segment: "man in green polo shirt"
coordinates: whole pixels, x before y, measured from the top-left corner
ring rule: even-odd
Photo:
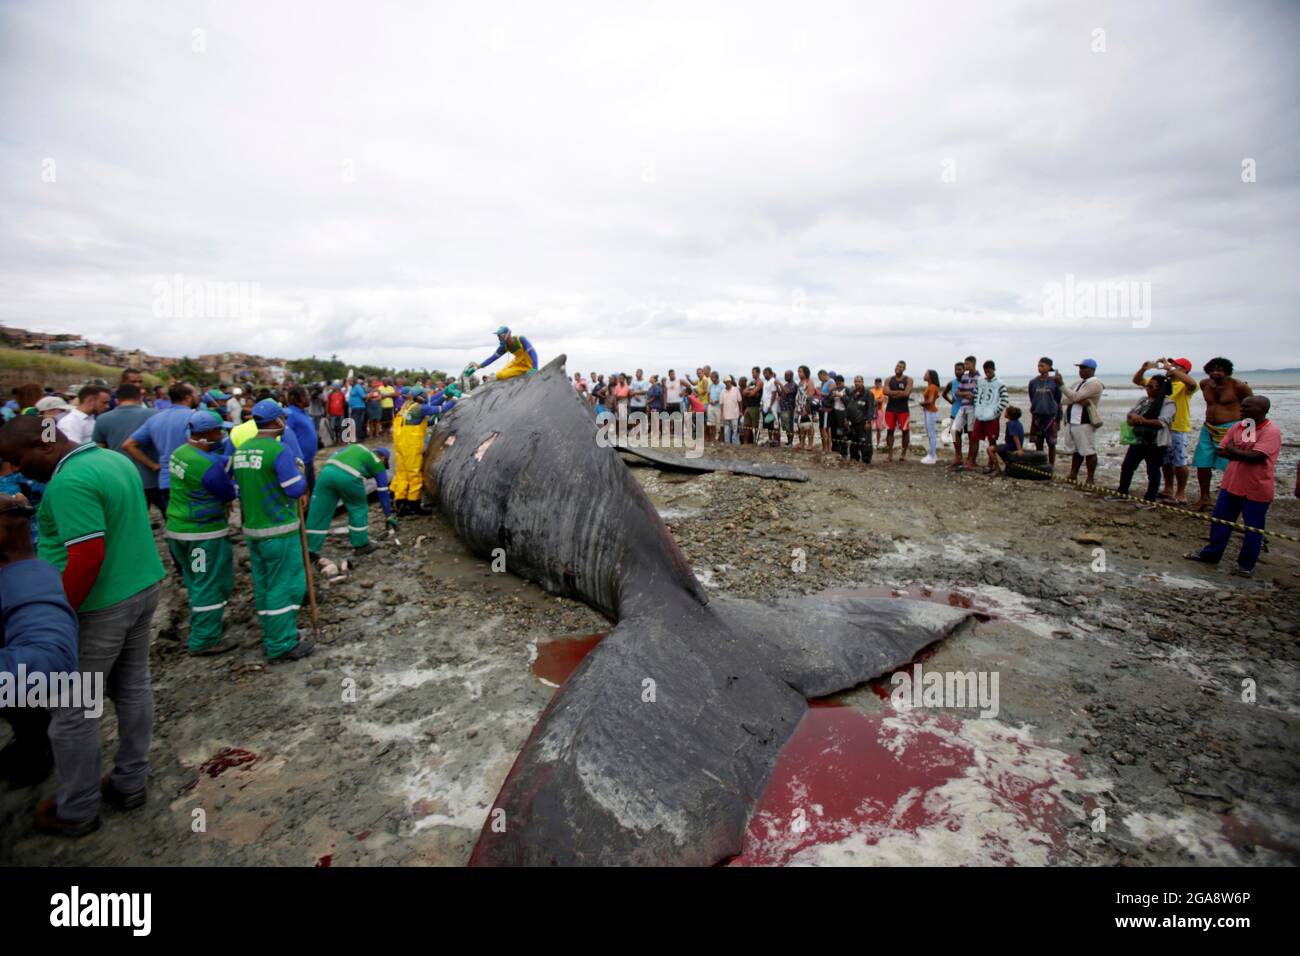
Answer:
[[[229,475],[229,459],[212,451],[224,441],[223,421],[211,410],[192,411],[187,423],[188,441],[173,451],[169,461],[171,485],[166,521],[166,537],[170,551],[182,575],[187,590],[190,614],[189,654],[197,656],[221,654],[239,646],[233,638],[223,639],[225,607],[233,588],[233,562],[225,504],[235,499],[238,493]]]
[[[258,427],[258,435],[245,441],[231,456],[231,469],[241,504],[245,540],[248,544],[257,613],[267,657],[273,662],[302,659],[313,651],[315,640],[300,637],[297,626],[297,613],[306,594],[306,574],[301,551],[298,500],[307,490],[305,478],[297,469],[294,455],[279,439],[285,428],[285,410],[273,399],[263,399],[252,408],[252,416]]]
[[[379,448],[374,451],[359,443],[346,447],[332,456],[321,469],[311,501],[307,522],[308,545],[312,560],[317,558],[327,538],[331,522],[340,499],[347,508],[349,539],[356,555],[365,555],[377,549],[369,539],[369,512],[365,482],[367,478],[375,478],[379,500],[389,527],[396,528],[397,520],[393,515],[387,468],[390,455],[387,449]]]
[[[164,572],[152,534],[141,479],[135,466],[122,455],[91,443],[77,445],[38,418],[22,416],[0,428],[0,455],[33,479],[48,482],[37,516],[40,530],[39,556],[59,568],[69,602],[79,615],[78,657],[83,686],[102,681],[116,705],[118,747],[112,772],[101,787],[100,721],[83,706],[53,708],[49,733],[60,780],[56,796],[37,805],[36,827],[43,832],[76,837],[98,828],[100,798],[128,810],[144,805],[153,712],[148,656],[152,621]]]

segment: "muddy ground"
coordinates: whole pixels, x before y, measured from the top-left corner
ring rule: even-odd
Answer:
[[[1062,485],[994,479],[908,462],[864,467],[826,456],[760,449],[741,454],[798,463],[812,478],[803,485],[712,473],[696,477],[634,468],[703,582],[714,591],[759,598],[846,588],[970,603],[989,614],[942,644],[923,664],[932,669],[996,671],[1000,676],[1000,711],[992,722],[961,712],[952,726],[975,756],[964,782],[984,781],[940,807],[930,827],[895,833],[837,830],[826,843],[780,857],[795,863],[1275,864],[1300,861],[1300,688],[1296,680],[1300,545],[1274,541],[1253,581],[1181,560],[1204,537],[1205,525],[1189,517],[1107,502]],[[0,864],[460,865],[466,862],[498,788],[553,690],[532,672],[540,641],[604,631],[609,622],[579,603],[553,597],[467,553],[440,516],[404,520],[399,537],[321,590],[322,647],[307,661],[268,667],[259,648],[243,544],[229,626],[244,646],[225,657],[193,659],[182,653],[187,629],[182,589],[171,575],[159,613],[152,660],[157,715],[147,807],[129,814],[105,808],[103,829],[77,842],[35,834],[30,810],[55,784],[0,794]],[[1047,786],[1036,793],[1060,828],[1052,840],[1026,839],[993,792],[1019,783],[1017,774]],[[885,694],[864,687],[837,699],[867,715],[893,717]],[[1300,505],[1292,498],[1276,502],[1269,527],[1300,536]],[[339,557],[348,549],[334,536],[325,554]],[[1254,703],[1242,701],[1246,679],[1257,688]],[[110,754],[113,720],[103,721]]]

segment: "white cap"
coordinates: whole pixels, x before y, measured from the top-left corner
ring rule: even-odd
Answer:
[[[37,402],[35,407],[38,412],[43,412],[52,410],[65,411],[71,410],[72,406],[62,398],[58,396],[45,396]]]

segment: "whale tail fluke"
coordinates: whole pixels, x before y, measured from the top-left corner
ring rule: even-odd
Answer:
[[[683,600],[649,613],[642,608],[620,622],[557,691],[510,771],[470,859],[472,865],[711,865],[739,852],[741,837],[780,752],[806,710],[807,699],[842,691],[906,665],[924,647],[947,636],[973,614],[969,611],[914,600],[821,596],[765,602],[720,598],[703,607]]]

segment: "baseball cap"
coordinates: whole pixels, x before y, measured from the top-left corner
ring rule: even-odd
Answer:
[[[209,389],[208,395],[212,398],[219,401],[226,401],[231,397],[217,388]]]
[[[496,330],[495,335],[499,337],[502,336],[507,336],[510,334],[510,330],[507,326],[503,325]]]
[[[1182,358],[1173,359],[1172,363],[1181,367],[1186,372],[1190,373],[1192,366],[1190,359],[1184,357]]]
[[[187,430],[192,433],[201,433],[221,428],[228,429],[232,427],[231,423],[225,422],[216,413],[206,410],[196,410],[187,419]]]
[[[252,416],[254,420],[260,423],[270,422],[282,417],[285,413],[283,407],[272,399],[264,399],[253,405]]]
[[[1090,359],[1085,359],[1078,363],[1076,363],[1076,367],[1087,367],[1095,371],[1098,367],[1095,359],[1088,358]]]
[[[390,459],[390,454],[388,449],[383,447],[378,447],[373,450],[374,454],[381,458],[387,464]]]
[[[63,411],[71,410],[72,406],[62,398],[58,396],[47,396],[42,398],[36,403],[35,407],[38,412],[43,412],[52,410]]]

